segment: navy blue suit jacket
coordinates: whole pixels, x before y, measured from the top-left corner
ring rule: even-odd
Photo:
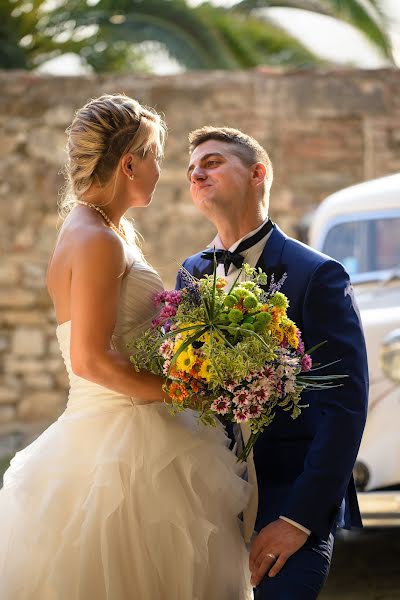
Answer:
[[[303,525],[321,538],[327,538],[335,524],[347,528],[362,526],[352,473],[366,419],[368,395],[368,373],[366,351],[363,332],[348,275],[340,263],[287,236],[276,225],[256,266],[270,274],[275,272],[275,281],[285,272],[288,276],[281,290],[290,300],[288,316],[295,321],[302,332],[306,349],[326,340],[326,344],[313,354],[314,361],[325,365],[341,358],[340,362],[316,374],[333,373],[348,375],[341,387],[320,391],[310,391],[303,394],[304,403],[310,404],[295,421],[286,413],[277,413],[274,421],[258,439],[254,448],[254,456],[259,492],[259,505],[256,527],[258,531],[268,523],[283,515]],[[185,259],[184,266],[189,272],[199,278],[212,272],[213,262],[202,259],[200,253]],[[178,274],[177,287],[183,287]]]

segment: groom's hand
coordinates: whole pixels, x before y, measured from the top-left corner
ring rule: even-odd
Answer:
[[[277,575],[284,565],[290,556],[300,549],[309,537],[306,533],[282,519],[278,519],[262,529],[253,541],[251,546],[250,559],[251,583],[255,587],[261,582],[266,573],[271,577]]]

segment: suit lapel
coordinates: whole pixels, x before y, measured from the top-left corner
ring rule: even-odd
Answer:
[[[287,266],[282,263],[282,255],[287,236],[275,225],[273,232],[267,241],[262,253],[256,265],[256,268],[261,268],[268,276],[268,282],[267,289],[272,276],[273,274],[275,282],[279,281],[287,270]]]
[[[194,265],[193,270],[193,276],[197,278],[198,279],[200,279],[206,275],[212,275],[214,267],[214,262],[212,261],[206,260],[199,258],[198,263],[199,264]]]

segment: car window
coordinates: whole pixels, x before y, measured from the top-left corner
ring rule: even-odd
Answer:
[[[395,268],[400,266],[400,217],[369,219],[338,223],[329,230],[325,239],[322,250],[343,264],[350,275],[373,272]]]

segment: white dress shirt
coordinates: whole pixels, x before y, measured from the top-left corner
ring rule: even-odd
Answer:
[[[259,241],[247,250],[241,253],[244,257],[244,262],[250,265],[250,267],[255,267],[263,251],[265,245],[273,231],[272,229]],[[228,274],[225,276],[224,265],[219,263],[217,266],[217,276],[223,277],[227,282],[226,289],[230,289],[238,275],[239,269],[232,263],[229,268]],[[231,252],[235,251],[241,242],[249,238],[255,234],[264,226],[268,219],[268,217],[261,225],[244,236],[227,249]],[[282,515],[278,518],[280,518],[293,525],[301,530],[308,535],[312,532],[302,525]],[[221,249],[225,249],[221,241],[219,234],[218,233],[209,245],[210,248]],[[243,272],[238,281],[244,280],[245,276]]]
[[[244,257],[244,262],[248,264],[252,267],[255,267],[261,255],[267,241],[272,233],[272,229],[260,240],[253,246],[247,250],[241,253]],[[223,264],[217,264],[217,276],[223,277],[227,282],[226,289],[230,289],[238,274],[238,270],[232,262],[227,275],[225,275]],[[268,217],[261,225],[244,236],[227,249],[231,252],[234,252],[241,242],[249,238],[258,232],[265,224],[268,220]],[[208,247],[217,249],[225,249],[221,241],[219,234],[218,233]],[[243,272],[239,281],[245,278]]]

